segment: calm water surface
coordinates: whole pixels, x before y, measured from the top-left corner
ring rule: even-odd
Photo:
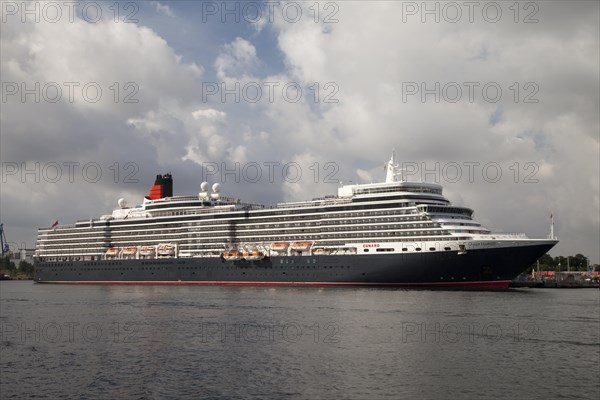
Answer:
[[[165,398],[246,399],[409,399],[600,399],[600,291],[592,289],[526,289],[503,292],[478,292],[370,289],[156,286],[97,286],[43,285],[26,282],[0,282],[0,399],[161,399]]]

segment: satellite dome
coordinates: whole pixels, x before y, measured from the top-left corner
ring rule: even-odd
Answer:
[[[215,193],[219,193],[221,189],[221,185],[218,183],[214,183],[212,187],[212,191]]]
[[[126,208],[127,206],[127,202],[124,198],[120,198],[118,201],[118,204],[120,208]]]
[[[200,188],[202,192],[207,192],[209,187],[209,186],[208,182],[205,181],[201,183]]]

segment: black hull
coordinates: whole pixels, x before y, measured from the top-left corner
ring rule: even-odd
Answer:
[[[36,262],[34,281],[41,283],[171,284],[236,284],[267,285],[335,285],[460,287],[506,288],[514,278],[534,263],[539,257],[547,252],[555,244],[543,243],[532,245],[487,249],[469,250],[463,255],[455,251],[391,254],[328,256],[306,256],[272,257],[257,261],[227,261],[221,258],[191,258],[139,260],[75,261],[57,262]]]

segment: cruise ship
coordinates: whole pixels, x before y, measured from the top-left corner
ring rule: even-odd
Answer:
[[[502,289],[557,243],[555,238],[531,239],[522,234],[493,233],[474,220],[472,209],[453,205],[442,193],[442,187],[436,183],[406,181],[393,155],[386,165],[386,180],[381,183],[342,185],[337,194],[300,202],[281,203],[273,206],[248,203],[222,195],[220,183],[201,182],[198,196],[173,196],[173,177],[169,174],[159,175],[140,205],[130,207],[124,199],[118,200],[118,207],[110,214],[69,225],[56,225],[38,230],[35,259],[35,281],[41,283],[118,284],[301,285],[396,286]]]

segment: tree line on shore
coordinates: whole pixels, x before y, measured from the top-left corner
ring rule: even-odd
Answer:
[[[553,257],[548,254],[544,254],[538,261],[540,271],[553,271],[557,272],[562,271],[588,271],[588,264],[589,260],[582,254],[579,253],[574,256],[559,256]],[[538,263],[536,262],[531,268],[538,269]],[[600,266],[596,265],[595,271],[599,271]]]
[[[8,256],[0,257],[0,274],[5,274],[10,276],[13,278],[26,278],[30,279],[33,277],[34,267],[32,264],[26,261],[22,260],[19,262],[18,266],[13,262],[12,262]]]

